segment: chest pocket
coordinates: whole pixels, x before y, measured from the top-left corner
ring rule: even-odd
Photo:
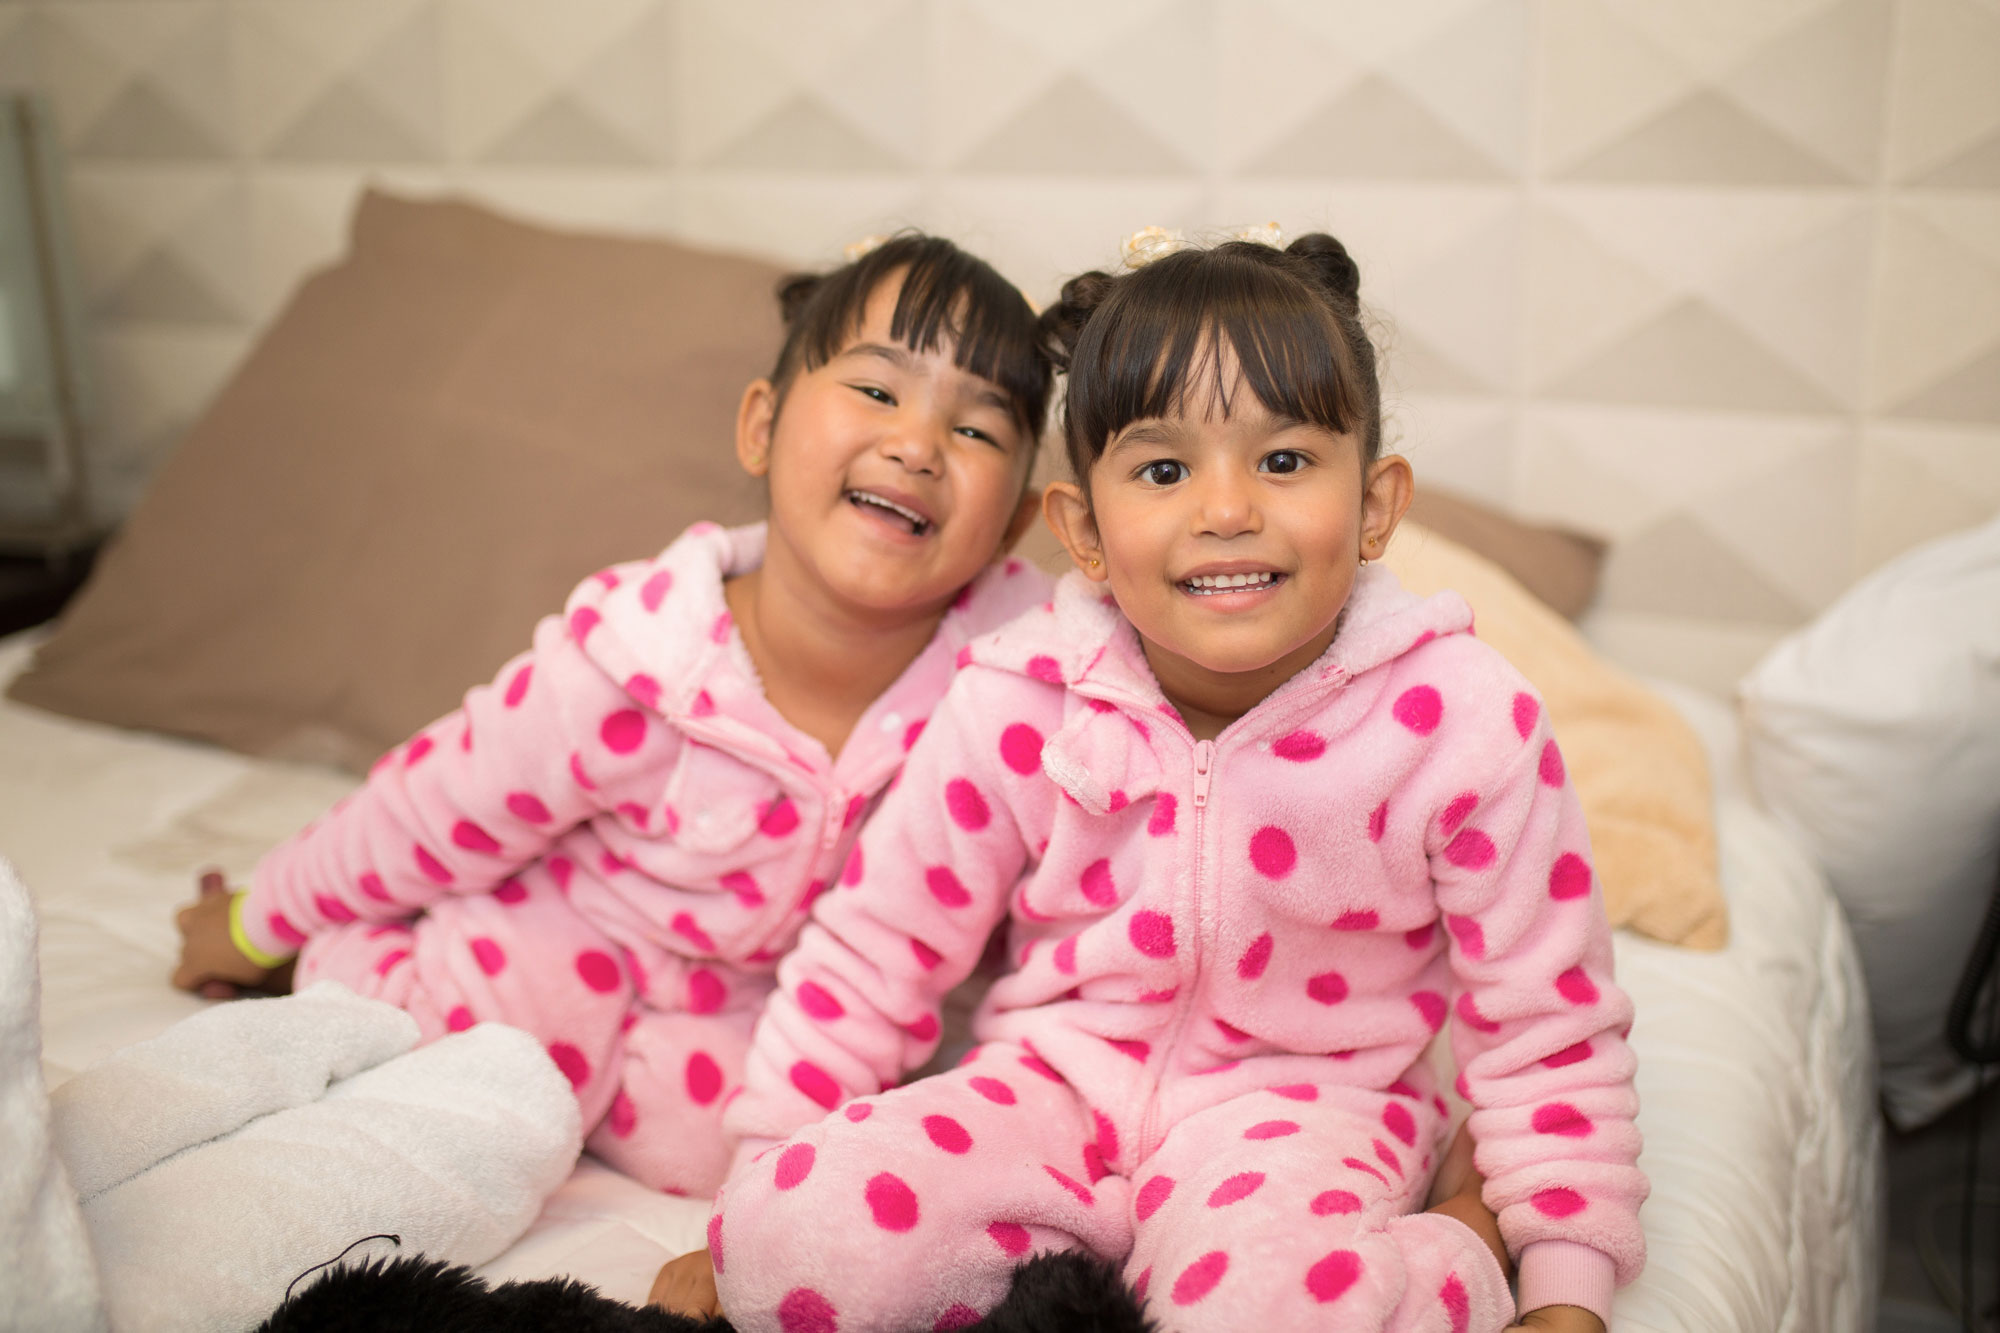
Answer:
[[[738,850],[757,833],[762,813],[781,797],[782,789],[770,774],[718,749],[691,739],[684,747],[666,787],[665,801],[678,825],[673,839],[682,847],[696,853],[719,855]]]
[[[1044,773],[1086,812],[1096,816],[1110,815],[1157,794],[1162,784],[1162,767],[1150,744],[1133,720],[1120,711],[1103,711],[1086,706],[1077,708],[1061,729],[1043,745],[1041,762]]]

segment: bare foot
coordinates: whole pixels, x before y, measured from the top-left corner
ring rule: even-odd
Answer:
[[[1467,1126],[1462,1124],[1434,1178],[1427,1211],[1452,1217],[1470,1228],[1491,1250],[1503,1274],[1511,1281],[1513,1269],[1494,1214],[1484,1203],[1481,1192],[1484,1183],[1474,1164],[1474,1141]]]

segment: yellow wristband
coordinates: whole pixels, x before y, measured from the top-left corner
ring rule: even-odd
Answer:
[[[242,910],[248,890],[238,890],[231,895],[228,914],[229,931],[232,942],[245,957],[257,965],[268,970],[276,968],[288,960],[287,956],[277,956],[265,952],[250,941],[242,923]]]

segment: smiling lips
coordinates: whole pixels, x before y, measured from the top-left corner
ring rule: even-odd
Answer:
[[[849,490],[844,494],[847,500],[859,508],[874,508],[886,515],[892,515],[906,523],[911,534],[917,536],[924,536],[933,526],[932,520],[915,510],[870,491],[860,490]]]
[[[1193,595],[1204,596],[1247,591],[1260,591],[1275,586],[1285,576],[1269,570],[1252,572],[1192,576],[1179,585]]]

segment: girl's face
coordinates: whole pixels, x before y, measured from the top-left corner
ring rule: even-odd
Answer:
[[[843,349],[819,368],[799,371],[780,402],[768,380],[747,389],[739,415],[737,449],[746,470],[769,479],[769,570],[781,559],[851,611],[896,617],[936,613],[1017,537],[1033,513],[1034,497],[1023,494],[1035,441],[1017,423],[1010,400],[996,384],[955,366],[949,341],[930,351],[913,351],[889,332],[900,280],[894,276],[870,293],[859,329]]]
[[[1231,679],[1259,681],[1257,698],[1317,658],[1330,642],[1362,558],[1379,556],[1409,499],[1409,468],[1402,459],[1390,456],[1364,469],[1357,438],[1271,414],[1225,362],[1224,373],[1233,376],[1227,416],[1208,394],[1189,393],[1189,403],[1212,399],[1207,411],[1136,421],[1117,432],[1090,469],[1088,497],[1075,486],[1052,486],[1047,505],[1052,522],[1086,575],[1105,584],[1140,635],[1160,680],[1200,684],[1203,695],[1228,694]]]

